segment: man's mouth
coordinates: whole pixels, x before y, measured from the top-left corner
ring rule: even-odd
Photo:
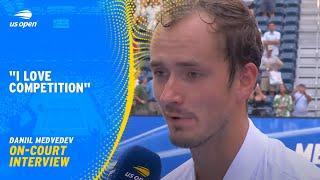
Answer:
[[[195,118],[194,118],[190,116],[174,115],[167,114],[166,117],[167,121],[168,121],[174,125],[183,126],[189,126],[194,124],[195,122]]]
[[[180,117],[176,116],[170,116],[171,119],[176,120],[180,119]]]

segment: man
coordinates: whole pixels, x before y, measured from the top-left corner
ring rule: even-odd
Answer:
[[[160,113],[158,106],[158,105],[154,96],[153,85],[153,81],[152,77],[148,77],[148,81],[146,87],[146,91],[148,95],[148,100],[149,112],[150,110],[149,115],[159,115]]]
[[[277,57],[279,54],[279,48],[281,36],[280,32],[276,31],[276,26],[271,20],[268,24],[268,31],[264,33],[263,37],[262,38],[263,44],[265,48],[265,53],[269,50],[267,49],[272,49],[272,55],[273,57]]]
[[[139,79],[139,83],[136,87],[135,89],[134,104],[133,108],[132,113],[136,115],[147,115],[149,114],[148,99],[148,95],[146,89],[147,81],[147,77],[143,75],[142,75],[137,79]]]
[[[222,0],[192,1],[180,3],[176,1],[173,8],[169,10],[165,8],[161,18],[161,22],[155,30],[151,43],[151,68],[153,72],[155,96],[159,103],[164,117],[168,125],[171,142],[180,147],[191,149],[192,158],[167,175],[164,179],[180,180],[239,179],[243,180],[250,179],[315,179],[320,177],[320,173],[317,167],[284,146],[280,141],[269,138],[258,130],[248,118],[247,113],[247,100],[255,86],[262,53],[261,37],[255,23],[254,17],[249,15],[249,11],[240,0]]]
[[[269,47],[266,52],[263,56],[261,60],[260,71],[261,69],[261,88],[264,93],[270,95],[272,91],[273,92],[277,91],[279,89],[278,85],[284,83],[282,82],[281,73],[277,83],[271,84],[270,83],[270,75],[274,75],[271,73],[275,72],[279,72],[279,70],[282,66],[283,64],[281,60],[276,56],[272,56],[272,49],[269,45]],[[272,78],[275,79],[277,78]]]
[[[292,114],[293,116],[300,117],[306,117],[308,112],[307,107],[308,109],[308,104],[312,101],[312,97],[308,94],[306,92],[306,86],[303,84],[299,84],[293,92],[292,95],[294,103],[294,110]]]

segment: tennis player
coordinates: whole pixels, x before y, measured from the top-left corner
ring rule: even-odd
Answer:
[[[257,129],[247,115],[247,101],[256,84],[262,53],[262,46],[260,34],[257,27],[255,19],[249,12],[248,8],[239,0],[190,0],[171,2],[170,7],[164,8],[161,14],[160,22],[155,31],[151,41],[151,65],[154,78],[154,89],[156,98],[160,105],[163,115],[167,122],[172,143],[183,148],[190,148],[193,157],[163,178],[169,180],[214,180],[218,179],[231,180],[285,180],[292,179],[299,180],[320,179],[320,170],[313,164],[286,147],[278,140],[270,138]]]

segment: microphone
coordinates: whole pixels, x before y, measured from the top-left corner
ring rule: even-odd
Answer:
[[[160,180],[161,168],[161,161],[159,155],[143,147],[139,146],[134,146],[129,148],[122,154],[114,167],[109,174],[107,180]]]

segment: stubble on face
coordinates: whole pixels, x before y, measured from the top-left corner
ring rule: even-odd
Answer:
[[[222,135],[225,129],[225,128],[229,122],[227,119],[222,121],[223,122],[220,126],[218,130],[212,132],[207,134],[203,134],[202,136],[196,136],[189,138],[184,138],[182,134],[179,138],[179,133],[183,134],[184,129],[180,127],[172,127],[170,131],[170,139],[171,143],[179,147],[184,148],[189,148],[191,149],[199,147],[205,144],[209,141],[214,141],[215,139],[216,138]]]

